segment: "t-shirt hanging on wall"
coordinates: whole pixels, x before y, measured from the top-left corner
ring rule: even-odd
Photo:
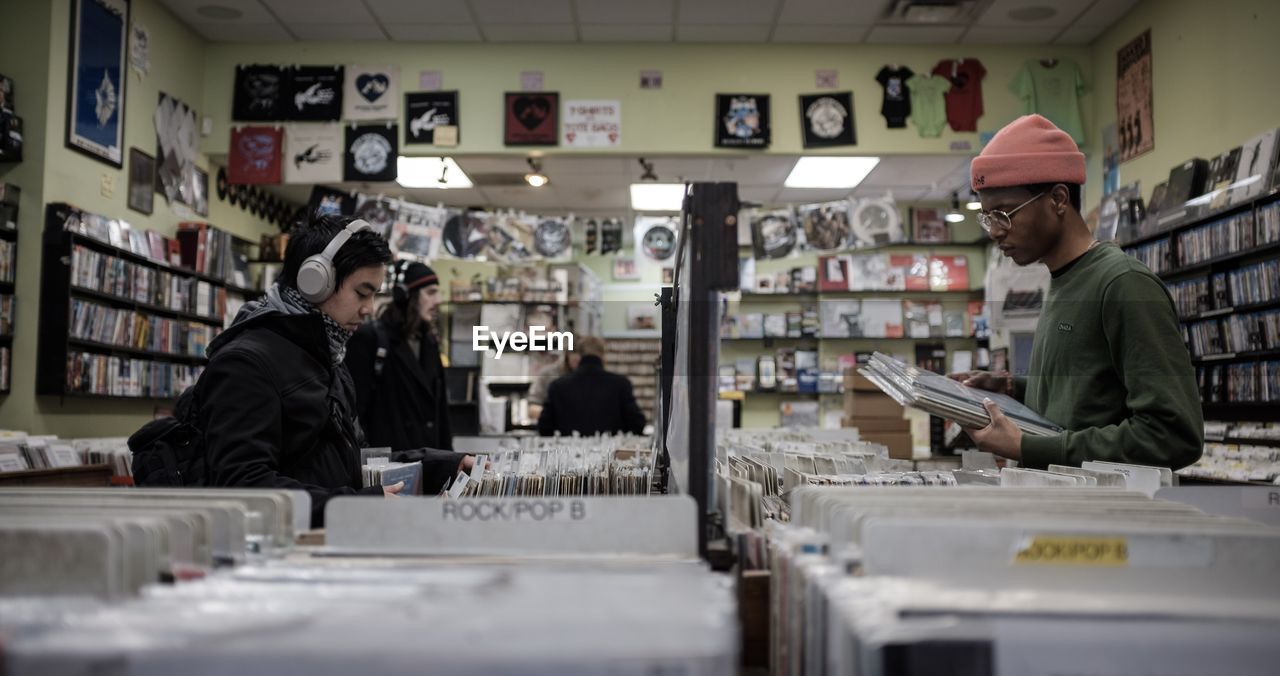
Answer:
[[[234,86],[232,119],[236,121],[274,121],[282,119],[287,76],[285,69],[274,65],[254,65],[237,65]]]
[[[329,183],[341,181],[343,176],[343,134],[340,124],[292,124],[285,127],[285,145],[283,179],[285,183]]]
[[[301,66],[291,69],[287,90],[284,119],[307,121],[336,121],[340,119],[343,99],[344,69],[342,66]]]
[[[800,96],[800,108],[802,120],[802,140],[804,148],[856,145],[856,131],[853,114],[853,95],[851,91]]]
[[[227,170],[229,182],[233,184],[278,184],[281,180],[281,159],[282,131],[279,127],[256,126],[232,128]]]
[[[368,182],[383,182],[394,181],[397,176],[398,144],[398,125],[379,124],[377,125],[348,126],[345,131],[345,141],[346,151],[343,176],[345,181]]]
[[[946,59],[939,62],[933,70],[933,74],[950,80],[951,87],[945,94],[947,119],[952,130],[959,132],[977,132],[977,120],[984,114],[981,83],[987,71],[978,59]]]
[[[397,104],[399,97],[398,79],[399,71],[397,66],[352,66],[347,67],[346,73],[343,100],[343,120],[371,120],[394,119],[398,118]]]
[[[885,118],[888,128],[904,128],[906,124],[906,119],[911,116],[911,103],[909,93],[904,83],[916,73],[904,66],[886,66],[882,68],[876,76],[876,80],[880,83],[883,89],[883,95],[881,113]]]
[[[907,80],[906,85],[910,92],[911,106],[911,119],[921,137],[939,137],[946,124],[946,116],[944,94],[951,86],[951,82],[942,77],[917,74]]]
[[[1019,71],[1010,84],[1010,88],[1024,103],[1024,114],[1039,114],[1047,118],[1061,129],[1069,134],[1077,144],[1083,144],[1085,140],[1083,123],[1080,111],[1079,97],[1084,93],[1085,85],[1080,69],[1072,60],[1028,60]]]

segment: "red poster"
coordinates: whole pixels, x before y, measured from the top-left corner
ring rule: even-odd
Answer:
[[[505,94],[504,145],[558,145],[558,121],[559,105],[558,92],[508,92]]]
[[[229,182],[233,184],[279,184],[281,180],[281,154],[283,135],[283,129],[263,126],[249,126],[232,129],[227,172]]]

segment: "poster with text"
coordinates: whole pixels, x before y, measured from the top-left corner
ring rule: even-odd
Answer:
[[[72,4],[71,51],[68,75],[66,146],[77,151],[116,167],[123,166],[123,120],[127,82],[124,75],[126,57],[129,8],[128,0],[78,0]],[[11,6],[6,14],[14,14],[17,9]]]
[[[715,147],[756,148],[764,148],[769,146],[771,140],[769,95],[765,94],[716,94]]]
[[[1121,163],[1151,151],[1154,147],[1151,31],[1148,30],[1118,50],[1117,65],[1117,127],[1119,139]]]
[[[618,147],[621,139],[621,102],[616,100],[569,100],[564,103],[564,117],[562,125],[562,144],[571,147]]]
[[[434,144],[436,129],[440,127],[459,127],[458,91],[432,91],[430,92],[410,92],[405,94],[406,145],[421,144]],[[460,142],[460,131],[454,143]]]

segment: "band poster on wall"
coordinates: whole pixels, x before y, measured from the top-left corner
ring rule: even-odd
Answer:
[[[1124,162],[1151,151],[1154,147],[1151,33],[1149,29],[1118,50],[1117,93],[1117,125],[1120,148],[1120,161]]]

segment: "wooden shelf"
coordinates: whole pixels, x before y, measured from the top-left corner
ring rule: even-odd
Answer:
[[[222,327],[224,322],[220,319],[196,314],[141,302],[107,293],[73,285],[70,288],[70,293],[75,296],[97,299],[119,305],[124,305],[142,311],[169,318],[193,321],[218,327]]]
[[[111,354],[128,356],[159,361],[189,364],[207,364],[207,358],[190,355],[173,354],[123,346],[119,346],[71,337],[68,337],[67,341],[69,345],[81,347],[89,350],[106,352]]]

